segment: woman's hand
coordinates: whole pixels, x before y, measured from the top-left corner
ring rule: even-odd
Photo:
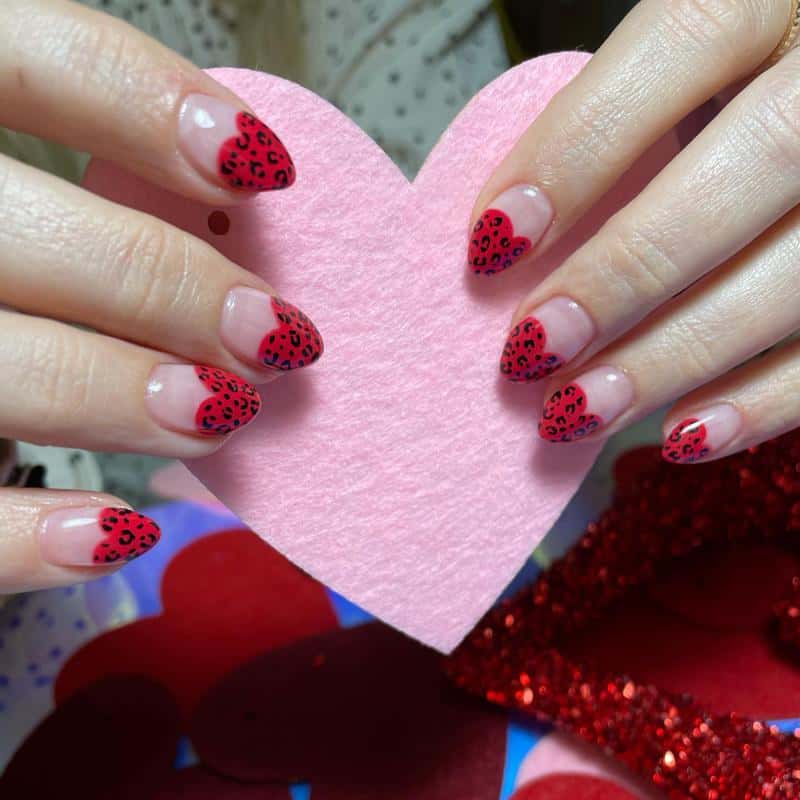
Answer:
[[[0,155],[0,304],[10,310],[0,310],[0,436],[63,446],[119,450],[192,458],[208,455],[257,414],[261,402],[251,383],[267,382],[283,371],[312,364],[323,352],[318,330],[297,308],[277,298],[272,288],[203,242],[148,215],[121,207]],[[183,59],[116,19],[61,0],[3,0],[0,6],[0,124],[54,140],[117,162],[148,180],[195,199],[218,205],[241,202],[254,192],[291,186],[295,175],[290,156],[275,134],[249,113],[242,101]],[[85,493],[4,489],[0,491],[0,593],[77,582],[101,575],[152,547],[160,537],[157,526],[112,497]],[[92,327],[93,333],[67,323]]]
[[[500,367],[510,380],[538,380],[559,370],[547,393],[539,433],[548,441],[563,442],[613,433],[668,402],[679,400],[666,417],[664,457],[682,463],[727,455],[800,425],[800,341],[781,345],[756,361],[750,359],[800,329],[800,66],[800,49],[792,51],[752,81],[636,198],[610,219],[599,232],[531,291],[516,310]],[[488,181],[475,206],[469,258],[475,272],[498,271],[516,261],[529,262],[549,248],[604,194],[642,153],[701,103],[755,73],[782,42],[797,6],[790,0],[643,0],[626,18],[578,77],[557,95]]]

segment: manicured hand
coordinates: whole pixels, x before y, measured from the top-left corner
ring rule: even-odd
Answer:
[[[538,432],[548,441],[563,442],[608,436],[667,403],[677,402],[666,416],[664,457],[679,464],[727,455],[800,425],[800,342],[780,343],[800,326],[800,50],[794,49],[749,82],[717,116],[649,185],[570,257],[532,289],[516,310],[500,367],[510,381],[550,379]],[[476,202],[468,259],[474,271],[529,270],[533,285],[537,257],[553,246],[648,148],[703,102],[756,74],[782,41],[790,22],[792,0],[642,0],[576,78],[556,96],[491,177]]]
[[[259,412],[261,401],[252,383],[265,383],[285,371],[310,365],[322,354],[322,339],[311,321],[261,280],[225,258],[207,244],[155,218],[115,204],[16,161],[0,156],[0,313],[0,436],[46,444],[193,458],[210,454]],[[114,18],[62,0],[3,0],[0,6],[0,125],[41,136],[120,164],[145,179],[193,199],[219,206],[245,201],[256,192],[291,187],[296,169],[280,138],[238,98],[182,58]],[[147,551],[159,540],[158,526],[128,509],[118,498],[84,493],[0,489],[0,593],[81,581],[102,574]]]

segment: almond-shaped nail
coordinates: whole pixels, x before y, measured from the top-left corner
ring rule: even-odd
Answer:
[[[633,385],[628,377],[618,370],[607,367],[597,367],[581,375],[575,380],[553,393],[545,403],[539,426],[539,434],[543,439],[553,442],[569,442],[580,439],[609,424],[632,404],[634,396]]]
[[[537,307],[517,325],[511,331],[505,344],[500,364],[500,371],[508,379],[515,382],[536,381],[548,376],[575,357],[594,337],[594,325],[590,316],[578,303],[568,297],[554,297]]]
[[[178,142],[184,157],[203,175],[229,188],[252,192],[280,189],[290,186],[295,181],[295,169],[290,155],[278,136],[263,122],[251,114],[214,97],[200,94],[191,94],[186,97],[179,113]]]
[[[237,287],[229,291],[225,299],[220,332],[222,341],[231,353],[246,362],[284,371],[309,366],[319,359],[323,351],[323,342],[320,334],[313,322],[297,307],[279,298],[248,287]]]
[[[153,520],[128,508],[104,507],[76,507],[59,509],[51,512],[44,518],[39,540],[40,552],[44,560],[53,564],[65,566],[101,566],[134,559],[151,549],[160,539],[160,528]]]
[[[181,432],[217,436],[228,434],[245,426],[257,415],[261,406],[260,398],[254,387],[231,372],[213,367],[181,364],[162,364],[155,367],[151,373],[146,390],[146,405],[153,418],[163,427]]]
[[[553,208],[546,194],[534,185],[518,185],[510,188],[499,195],[480,216],[471,233],[468,250],[468,262],[474,273],[488,275],[502,271],[513,265],[534,248],[549,227],[554,215]]]
[[[675,463],[686,464],[702,460],[720,451],[732,441],[742,428],[742,418],[738,411],[730,404],[722,403],[700,410],[697,414],[683,420],[672,428],[663,445],[662,455],[665,460]]]

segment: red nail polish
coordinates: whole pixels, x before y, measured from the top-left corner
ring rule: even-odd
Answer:
[[[295,169],[290,155],[276,134],[266,125],[250,113],[241,111],[236,115],[236,124],[239,134],[224,141],[218,153],[218,169],[223,181],[233,188],[254,191],[261,191],[285,188],[293,184],[295,179]]]
[[[213,395],[200,402],[195,414],[195,424],[198,432],[209,435],[225,435],[246,425],[256,416],[261,406],[260,398],[255,388],[232,373],[221,369],[204,366],[195,366],[195,371],[198,378]]]
[[[541,322],[533,317],[528,317],[513,328],[504,346],[500,366],[500,372],[511,381],[518,382],[539,380],[550,375],[563,365],[564,359],[556,353],[546,352],[547,334]]]
[[[129,561],[141,555],[154,546],[160,540],[160,528],[153,520],[139,513],[126,508],[117,508],[109,507],[102,510],[99,515],[98,524],[104,534],[104,539],[98,543],[93,552],[93,561],[98,564],[112,563],[122,560]]]
[[[707,456],[711,450],[706,444],[707,434],[707,428],[696,418],[687,418],[674,427],[663,446],[662,455],[666,460],[678,463],[691,463]]]
[[[504,212],[498,209],[489,209],[480,216],[473,229],[468,252],[468,259],[474,273],[488,275],[505,270],[512,265],[531,249],[532,245],[530,238],[522,236],[515,236],[513,224],[510,217]]]
[[[290,370],[307,366],[318,360],[323,351],[323,343],[320,333],[312,321],[297,307],[277,297],[271,297],[272,310],[278,325],[266,333],[259,347],[258,358],[264,365],[283,370]]]
[[[587,399],[584,390],[575,382],[552,394],[545,404],[541,419],[539,423],[539,434],[544,439],[555,442],[568,442],[585,437],[603,424],[603,420],[597,415],[587,412]]]

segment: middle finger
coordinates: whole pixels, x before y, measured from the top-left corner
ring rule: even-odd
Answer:
[[[0,228],[0,303],[23,311],[87,325],[108,334],[173,353],[193,361],[222,367],[252,382],[263,382],[278,371],[308,366],[322,353],[322,340],[314,324],[294,306],[277,298],[269,284],[230,261],[206,243],[150,215],[119,206],[54,177],[0,156],[0,202],[3,224]]]
[[[656,308],[740,250],[800,201],[800,80],[796,78],[800,64],[800,51],[795,50],[746,89],[627,206],[610,219],[601,230],[525,298],[514,316],[514,323],[500,367],[511,380],[540,379],[574,358],[582,362],[627,331]]]

